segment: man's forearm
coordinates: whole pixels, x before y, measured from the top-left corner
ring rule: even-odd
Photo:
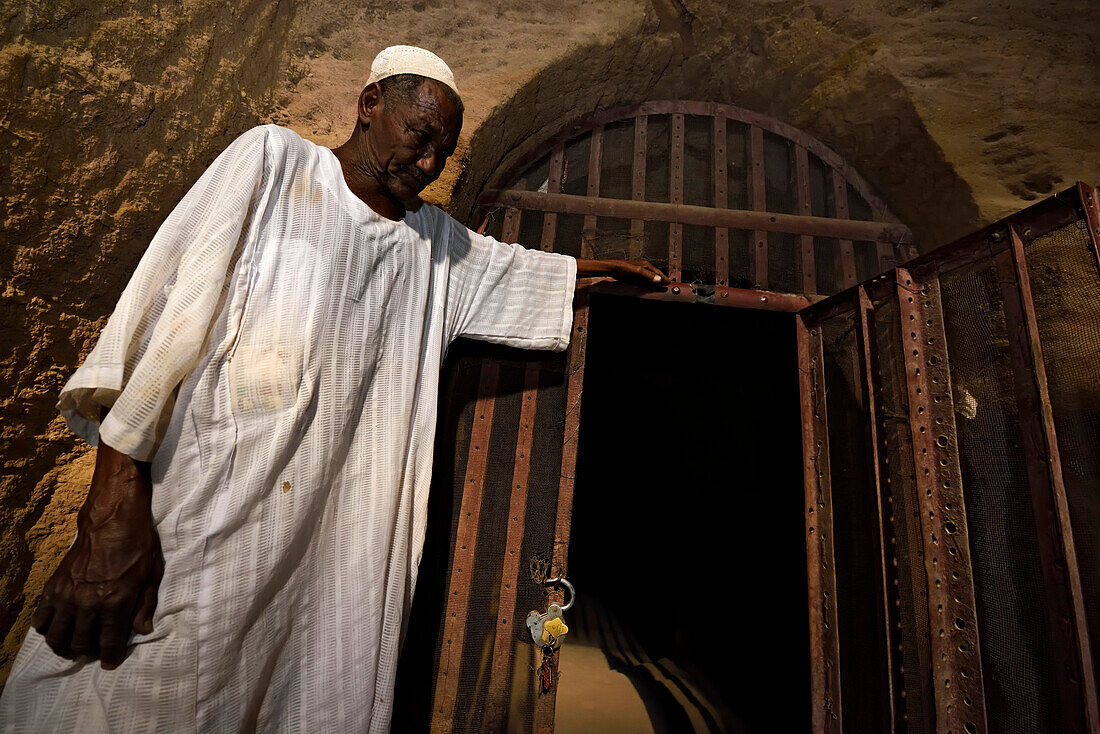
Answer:
[[[105,519],[113,517],[118,513],[120,503],[140,503],[145,506],[151,506],[150,463],[140,462],[108,445],[101,440],[97,449],[95,477],[91,485],[85,502],[78,515],[78,529],[90,530],[101,524]]]
[[[100,659],[105,670],[117,667],[123,661],[130,632],[150,633],[164,561],[151,510],[152,490],[148,463],[140,462],[100,441],[90,491],[77,519],[78,535],[45,587],[32,624],[56,653],[64,657],[86,656]]]

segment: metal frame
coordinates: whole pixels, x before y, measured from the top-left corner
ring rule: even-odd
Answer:
[[[857,329],[856,374],[861,383],[869,432],[852,440],[868,441],[881,556],[876,561],[884,600],[891,731],[905,731],[905,681],[901,664],[895,542],[917,542],[913,583],[921,587],[912,602],[927,607],[927,651],[919,657],[932,684],[921,692],[938,731],[971,734],[988,731],[976,601],[940,285],[940,275],[977,262],[995,262],[1003,300],[1028,478],[1039,532],[1036,544],[1041,558],[1057,661],[1063,730],[1073,730],[1084,720],[1088,733],[1100,734],[1096,682],[1080,577],[1025,250],[1027,241],[1083,219],[1094,249],[1100,244],[1100,205],[1094,188],[1080,184],[999,223],[827,299],[723,286],[693,287],[677,282],[664,291],[594,280],[578,291],[571,346],[567,356],[563,447],[551,575],[566,576],[585,360],[590,293],[784,311],[794,314],[802,413],[813,730],[839,733],[844,726],[840,663],[845,641],[839,638],[832,499],[844,486],[834,486],[829,457],[829,401],[824,366],[822,321],[853,310]],[[482,367],[460,512],[434,708],[433,732],[452,727],[466,608],[487,460],[485,453],[499,378],[491,360]],[[510,667],[515,625],[515,591],[507,582],[517,574],[519,558],[505,557],[499,597],[499,617],[484,724],[486,730],[500,730]],[[920,521],[911,538],[893,538],[890,474],[909,470],[890,466],[885,457],[884,422],[901,419],[907,428],[902,446],[912,453],[913,484]],[[904,368],[904,416],[883,416],[874,313],[877,304],[895,300]],[[506,547],[518,549],[522,535],[539,367],[528,363],[522,400]],[[535,731],[552,732],[559,656],[547,655],[550,686],[536,699]],[[634,197],[644,196],[646,126],[635,127]],[[805,150],[795,148],[799,191],[804,190]],[[803,263],[812,263],[812,237],[803,234]],[[589,155],[589,171],[600,164],[599,138]],[[518,232],[518,219],[505,215],[505,232]],[[726,162],[716,143],[715,170],[722,171]],[[716,265],[722,264],[721,235],[716,234]],[[590,178],[587,198],[597,195],[599,185]],[[727,193],[716,186],[715,203],[724,202]],[[562,602],[559,592],[550,589],[548,601]],[[603,209],[589,209],[589,216],[603,216]],[[809,202],[800,197],[799,210],[805,212]],[[715,121],[716,141],[723,127]]]
[[[811,709],[813,732],[830,733],[841,732],[840,657],[837,619],[835,561],[832,526],[832,494],[822,338],[820,328],[798,315],[796,321],[803,437],[808,589],[811,659]]]
[[[854,241],[875,241],[880,267],[893,264],[895,245],[912,256],[912,233],[892,215],[863,179],[833,151],[801,131],[760,114],[729,105],[684,101],[659,101],[608,110],[562,129],[543,143],[522,153],[507,167],[496,172],[478,200],[475,216],[486,227],[488,211],[503,206],[510,213],[517,211],[537,212],[542,218],[542,250],[553,250],[558,214],[583,215],[581,257],[592,256],[598,216],[630,220],[631,255],[641,257],[646,221],[668,222],[668,269],[671,280],[682,285],[683,224],[715,227],[715,287],[727,286],[730,276],[729,229],[751,232],[750,272],[756,287],[769,288],[769,232],[779,232],[800,235],[801,290],[809,295],[817,292],[814,252],[814,236],[837,240],[843,287],[857,282]],[[713,117],[714,153],[714,204],[711,208],[683,204],[685,115]],[[604,127],[611,122],[635,119],[631,198],[616,199],[599,196]],[[768,212],[765,173],[765,132],[794,142],[798,214]],[[648,117],[652,115],[669,115],[671,122],[669,156],[669,201],[647,202],[645,189],[648,142]],[[749,145],[746,176],[753,208],[746,210],[728,209],[727,131],[729,121],[746,125]],[[566,142],[589,134],[588,187],[584,196],[561,194],[562,164]],[[828,167],[834,206],[829,216],[814,216],[810,199],[809,154],[816,156]],[[549,155],[546,191],[531,191],[512,184],[524,169],[544,155]],[[849,185],[870,205],[873,221],[849,220],[847,195]]]
[[[863,286],[857,288],[856,314],[859,328],[857,332],[859,364],[857,374],[862,376],[861,385],[867,412],[871,458],[871,482],[874,487],[878,520],[878,544],[880,552],[880,568],[886,645],[884,653],[889,674],[887,678],[888,699],[886,709],[890,720],[891,732],[895,731],[901,702],[895,680],[900,679],[901,673],[895,649],[900,645],[896,624],[889,624],[897,616],[890,601],[898,598],[893,590],[898,578],[887,549],[887,539],[894,539],[889,520],[887,480],[890,470],[883,465],[882,439],[880,433],[883,417],[879,403],[877,354],[873,316],[874,306]]]
[[[1082,588],[1046,374],[1023,243],[1015,227],[1009,227],[1010,246],[994,257],[1002,292],[1028,478],[1037,525],[1036,539],[1048,597],[1053,603],[1048,610],[1050,627],[1057,647],[1067,659],[1056,667],[1061,698],[1062,731],[1070,731],[1086,719],[1094,732],[1098,723],[1096,685],[1092,665],[1081,664],[1092,656]],[[1084,698],[1072,694],[1078,687],[1085,692]]]
[[[445,734],[453,730],[453,721],[459,683],[468,606],[488,457],[488,448],[499,375],[499,365],[487,360],[482,366],[472,429],[459,520],[454,549],[444,622],[443,638],[433,704],[432,734]]]
[[[485,709],[483,730],[487,732],[503,731],[509,702],[507,698],[513,665],[512,650],[515,641],[517,590],[512,584],[519,572],[528,492],[527,482],[529,477],[540,372],[539,363],[533,362],[526,367],[519,419],[519,426],[505,546],[498,602],[498,624],[495,635],[489,687]]]
[[[580,287],[574,300],[574,316],[570,346],[566,358],[566,398],[561,469],[555,527],[555,535],[550,574],[551,578],[566,578],[568,565],[568,545],[572,519],[572,508],[576,474],[587,337],[589,292],[587,288]],[[548,690],[540,690],[535,712],[535,729],[538,734],[548,734],[553,728],[558,678],[558,666],[560,650],[554,650],[552,654],[542,653],[550,672],[550,684]],[[550,588],[547,603],[564,604],[564,594],[559,588]]]
[[[987,732],[974,590],[946,344],[938,278],[921,281],[904,268],[897,268],[897,290],[902,326],[913,455],[921,520],[925,568],[928,581],[928,606],[937,725],[943,731]]]

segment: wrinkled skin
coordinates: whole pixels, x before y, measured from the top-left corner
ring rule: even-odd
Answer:
[[[31,624],[60,657],[100,659],[103,669],[113,669],[122,663],[131,631],[146,634],[152,632],[152,620],[157,604],[157,594],[165,566],[151,511],[151,485],[147,464],[137,462],[101,442],[97,453],[96,466],[87,498],[77,517],[78,536],[47,584]]]

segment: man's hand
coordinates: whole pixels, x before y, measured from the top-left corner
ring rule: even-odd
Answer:
[[[101,442],[89,494],[78,516],[78,536],[57,570],[47,583],[32,623],[56,654],[68,658],[83,656],[99,658],[104,669],[111,670],[122,664],[131,630],[144,634],[150,634],[164,562],[151,511],[151,485],[147,467]]]
[[[670,283],[669,278],[657,268],[648,262],[641,260],[630,261],[626,260],[596,260],[577,258],[577,278],[609,276],[624,282],[646,285],[652,287],[660,286]]]

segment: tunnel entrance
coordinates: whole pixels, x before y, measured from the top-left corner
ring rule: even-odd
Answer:
[[[653,731],[771,731],[808,729],[809,656],[800,426],[793,314],[593,295],[591,308],[569,570],[579,601],[568,616],[572,629],[562,656],[556,731],[612,731],[648,719]],[[768,703],[780,691],[790,691],[790,704],[778,710]],[[638,696],[631,696],[619,675],[627,678]],[[592,696],[592,689],[603,686],[608,695]]]

